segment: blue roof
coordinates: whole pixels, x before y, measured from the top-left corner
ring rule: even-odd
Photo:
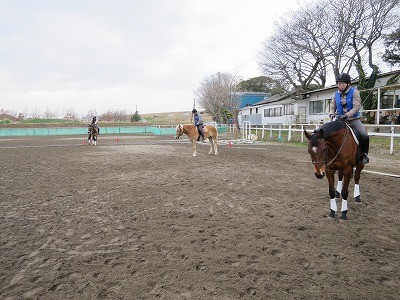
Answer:
[[[264,93],[241,93],[239,97],[240,106],[239,107],[240,109],[247,106],[252,105],[256,103],[264,100],[269,97],[269,95]]]

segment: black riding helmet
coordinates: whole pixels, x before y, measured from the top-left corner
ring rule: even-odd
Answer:
[[[197,111],[198,110],[194,109],[193,108],[192,113],[197,113]]]
[[[351,78],[349,74],[345,73],[340,73],[336,78],[336,83],[340,82],[344,82],[350,84],[351,82]]]

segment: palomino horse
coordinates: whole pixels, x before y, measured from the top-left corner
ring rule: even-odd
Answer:
[[[97,138],[99,134],[99,130],[97,126],[93,124],[90,124],[88,128],[88,142],[89,146],[93,141],[94,146],[95,145],[97,144]]]
[[[181,124],[176,127],[176,137],[177,139],[184,134],[186,134],[189,138],[192,144],[193,152],[192,156],[197,156],[196,148],[197,140],[199,136],[199,133],[195,125],[191,124]],[[209,125],[207,125],[203,127],[204,132],[204,138],[209,140],[210,146],[210,150],[208,154],[213,154],[213,152],[216,156],[218,153],[217,147],[218,137],[218,133],[217,129],[213,126]]]
[[[330,206],[330,217],[335,218],[337,210],[336,197],[339,198],[342,194],[341,220],[347,220],[347,214],[348,208],[347,204],[349,183],[353,173],[353,168],[355,167],[354,179],[355,183],[354,190],[355,203],[360,203],[360,190],[359,186],[360,174],[365,165],[359,163],[360,151],[357,144],[347,123],[339,121],[333,121],[323,125],[318,129],[314,130],[313,134],[303,131],[308,140],[308,149],[314,168],[315,176],[320,179],[326,174],[329,184]],[[336,192],[334,186],[334,172],[338,171],[339,177]]]

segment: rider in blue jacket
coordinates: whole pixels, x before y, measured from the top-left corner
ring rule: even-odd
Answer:
[[[339,114],[339,119],[346,120],[360,133],[361,137],[360,146],[361,150],[360,163],[367,164],[369,161],[368,153],[369,149],[369,137],[367,132],[360,119],[361,115],[359,111],[361,107],[361,99],[359,91],[355,88],[350,86],[351,82],[351,78],[349,74],[345,73],[342,73],[337,76],[336,81],[338,86],[338,90],[335,94],[331,102],[330,113],[331,120],[335,114]]]
[[[197,128],[199,133],[199,137],[198,137],[197,141],[200,141],[200,137],[201,137],[203,142],[205,141],[203,127],[204,127],[204,123],[202,117],[197,111],[196,109],[193,109],[192,112],[194,115],[194,124]]]

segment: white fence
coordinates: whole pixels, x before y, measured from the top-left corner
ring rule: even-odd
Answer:
[[[261,133],[261,139],[265,139],[268,134],[271,140],[274,132],[278,132],[278,140],[282,140],[282,133],[287,131],[287,141],[292,141],[292,133],[297,132],[301,133],[301,142],[304,142],[303,130],[313,130],[319,127],[321,124],[276,124],[260,125],[252,126],[251,124],[247,123],[245,128],[242,124],[241,129],[243,132],[246,127],[246,132],[248,133],[250,127],[250,133],[254,132],[257,136]],[[369,135],[374,136],[385,137],[390,138],[390,154],[394,154],[394,139],[396,138],[400,140],[400,133],[395,133],[400,131],[400,125],[371,125],[365,124]],[[382,130],[388,132],[381,132],[371,131],[370,128],[378,128]]]

